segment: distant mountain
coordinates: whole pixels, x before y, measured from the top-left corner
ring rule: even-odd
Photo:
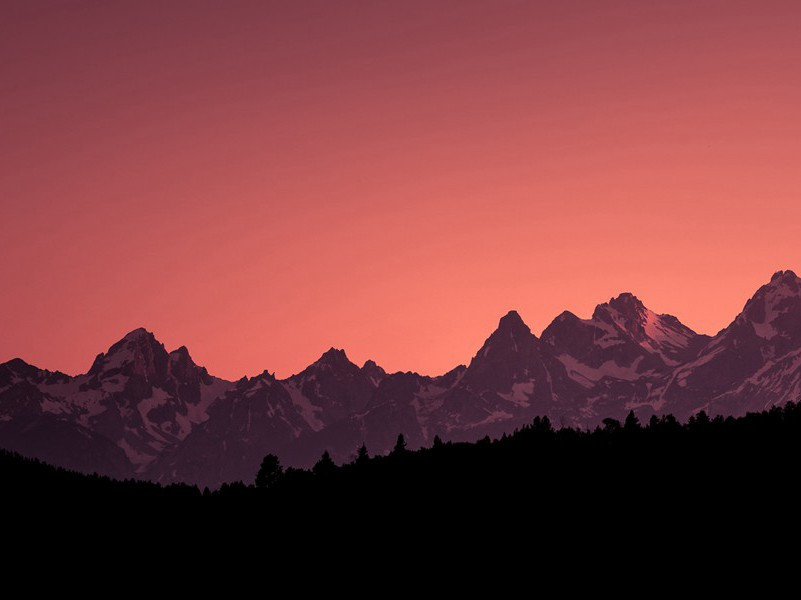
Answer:
[[[252,479],[264,455],[269,452],[280,454],[286,462],[306,464],[318,458],[323,448],[316,447],[311,455],[305,457],[303,445],[296,442],[340,422],[363,410],[375,393],[377,385],[375,381],[383,371],[374,364],[363,370],[349,361],[344,351],[332,348],[302,372],[280,382],[266,371],[255,378],[241,380],[211,407],[208,420],[199,425],[174,452],[166,452],[150,469],[150,476],[160,481],[188,481],[215,486],[225,481]]]
[[[172,449],[185,439],[194,426],[207,420],[209,406],[234,385],[209,375],[205,369],[194,364],[185,347],[168,354],[153,334],[138,328],[110,347],[109,352],[98,355],[87,374],[74,377],[38,369],[16,359],[0,366],[0,445],[46,460],[59,466],[118,476],[144,475],[155,458]],[[54,429],[58,430],[60,442],[56,442],[48,436]],[[45,458],[45,451],[53,454],[52,458]]]
[[[589,320],[564,311],[537,338],[515,310],[507,313],[468,364],[434,378],[411,372],[388,373],[372,360],[360,367],[350,361],[343,350],[331,348],[305,370],[280,381],[268,372],[232,383],[215,377],[193,362],[185,346],[168,353],[150,332],[137,328],[98,356],[86,374],[74,376],[43,370],[16,359],[0,365],[0,446],[81,471],[216,486],[226,480],[251,480],[264,453],[277,453],[287,465],[310,466],[326,448],[338,461],[349,460],[363,442],[373,454],[387,452],[402,431],[410,448],[431,444],[436,435],[445,440],[474,440],[486,436],[498,437],[546,415],[556,424],[593,428],[605,417],[622,418],[631,409],[642,419],[667,412],[683,419],[702,409],[712,414],[739,415],[801,398],[801,280],[791,271],[779,271],[755,293],[732,323],[714,337],[697,334],[670,315],[656,314],[629,292],[598,305]]]
[[[801,280],[791,271],[780,271],[747,302],[743,310],[731,324],[706,344],[694,359],[676,368],[660,397],[660,407],[683,415],[703,409],[713,414],[742,414],[801,398]]]

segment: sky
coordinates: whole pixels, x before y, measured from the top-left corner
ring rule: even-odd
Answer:
[[[96,355],[131,330],[144,325],[170,350],[185,344],[196,361],[218,376],[236,378],[268,370],[282,377],[301,370],[331,346],[344,349],[355,363],[372,358],[387,369],[439,374],[469,360],[507,311],[515,308],[537,335],[564,309],[589,318],[595,305],[628,290],[657,312],[674,314],[698,332],[714,334],[733,319],[756,289],[780,268],[801,271],[801,36],[801,3],[788,1],[382,1],[1,1],[0,22],[0,362],[17,356],[40,367],[74,374],[87,371]]]

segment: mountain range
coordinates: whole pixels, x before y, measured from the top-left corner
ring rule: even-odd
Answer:
[[[135,329],[98,356],[86,374],[73,376],[41,369],[16,358],[0,365],[0,446],[64,467],[122,478],[134,477],[167,483],[179,481],[214,487],[226,481],[252,481],[264,454],[276,453],[285,465],[310,466],[327,449],[335,460],[349,460],[363,442],[373,454],[387,452],[402,432],[410,448],[431,444],[436,435],[443,440],[467,441],[500,436],[531,422],[535,416],[547,416],[558,426],[595,427],[605,418],[621,419],[632,409],[641,420],[668,412],[682,420],[701,410],[713,415],[739,415],[801,398],[801,280],[791,271],[779,271],[753,295],[730,325],[712,337],[695,333],[673,316],[653,313],[635,296],[627,292],[598,305],[589,320],[564,311],[537,338],[514,310],[506,314],[466,367],[462,365],[435,377],[409,372],[388,373],[372,360],[359,366],[351,362],[343,350],[331,348],[302,372],[280,380],[268,372],[231,382],[214,376],[193,361],[185,346],[169,352],[148,330]]]

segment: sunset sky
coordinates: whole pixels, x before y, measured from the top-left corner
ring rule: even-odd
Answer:
[[[73,374],[87,371],[95,355],[137,326],[151,330],[170,350],[185,343],[196,361],[221,377],[235,378],[268,370],[284,377],[303,368],[331,346],[344,348],[354,363],[372,358],[387,369],[436,374],[468,361],[507,310],[515,308],[537,335],[564,309],[588,318],[596,304],[629,290],[657,312],[671,313],[699,332],[714,334],[733,319],[750,295],[778,269],[801,269],[801,4],[796,1],[411,1],[41,1],[1,1],[0,15],[0,362],[18,356],[38,366]]]

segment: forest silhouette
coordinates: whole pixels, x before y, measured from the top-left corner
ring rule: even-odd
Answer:
[[[732,531],[732,522],[756,535],[772,527],[786,527],[795,519],[801,439],[801,406],[793,403],[737,418],[709,417],[702,411],[683,424],[670,416],[654,417],[642,425],[632,412],[623,422],[608,418],[595,430],[555,429],[547,418],[535,418],[531,424],[493,441],[487,437],[474,443],[451,443],[435,438],[433,446],[409,451],[402,433],[388,456],[370,456],[367,446],[356,447],[351,462],[337,466],[326,451],[312,469],[283,468],[277,456],[267,455],[253,482],[231,482],[214,491],[181,484],[169,485],[78,474],[9,452],[0,451],[0,471],[5,482],[4,500],[39,523],[68,521],[99,525],[107,514],[127,514],[126,519],[148,526],[169,521],[171,528],[202,523],[208,532],[269,531],[273,536],[325,529],[351,535],[376,529],[401,533],[408,527],[431,527],[445,537],[467,532],[508,532],[523,528],[545,535],[593,532],[595,536],[641,535],[655,527],[670,537],[690,528],[710,532]]]

